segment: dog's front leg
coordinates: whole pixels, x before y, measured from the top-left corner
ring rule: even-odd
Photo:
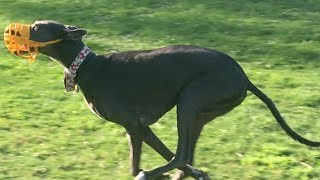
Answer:
[[[145,127],[144,129],[144,133],[142,137],[143,141],[158,153],[169,162],[170,161],[172,160],[175,154],[172,152],[170,150],[166,145],[164,145],[162,141],[154,134],[150,128],[151,127]]]
[[[140,171],[143,171],[140,168],[140,161],[142,142],[142,137],[140,128],[134,130],[130,128],[131,129],[127,129],[128,145],[129,143],[130,153],[130,173],[134,176],[138,175]]]

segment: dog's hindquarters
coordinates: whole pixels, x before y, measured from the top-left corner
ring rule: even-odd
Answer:
[[[223,71],[211,71],[207,73],[199,75],[183,87],[179,94],[177,102],[177,116],[178,138],[178,145],[174,159],[166,165],[151,171],[146,172],[148,177],[152,178],[171,170],[174,168],[185,168],[190,170],[193,172],[190,176],[197,178],[205,176],[202,172],[192,168],[193,157],[195,146],[201,132],[203,126],[208,122],[230,111],[241,103],[246,96],[247,88],[247,79],[237,73],[234,73],[233,69],[225,66],[220,66],[224,67]]]

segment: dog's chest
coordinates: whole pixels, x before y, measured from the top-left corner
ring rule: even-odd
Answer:
[[[91,111],[93,113],[101,117],[102,118],[103,118],[99,113],[93,104],[93,103],[86,100],[85,100],[88,107]]]

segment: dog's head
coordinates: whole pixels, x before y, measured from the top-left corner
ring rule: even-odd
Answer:
[[[57,59],[62,58],[67,55],[63,53],[67,51],[72,52],[78,46],[83,46],[82,38],[87,32],[86,30],[78,28],[75,26],[65,25],[56,21],[48,20],[41,21],[35,21],[32,25],[26,24],[21,24],[17,23],[11,24],[5,29],[4,36],[4,41],[9,50],[13,53],[22,57],[28,58],[30,61],[34,61],[36,54],[41,53]]]
[[[41,47],[39,47],[39,52],[54,58],[61,59],[61,56],[65,56],[63,52],[67,51],[72,52],[76,45],[82,46],[83,45],[82,41],[82,37],[87,34],[86,30],[78,28],[75,26],[69,25],[65,25],[56,21],[48,20],[42,21],[36,21],[30,25],[30,40],[38,42],[49,42],[57,40],[62,40],[55,43]]]
[[[67,40],[71,40],[75,41],[83,39],[82,38],[87,32],[86,30],[78,28],[75,26],[68,25],[64,25],[56,21],[48,20],[45,20],[41,21],[36,21],[32,24],[30,26],[30,40],[38,42],[45,42],[52,41],[58,39]]]

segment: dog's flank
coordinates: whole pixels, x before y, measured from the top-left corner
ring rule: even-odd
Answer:
[[[179,179],[189,176],[198,179],[210,179],[207,174],[193,167],[193,157],[196,144],[204,125],[217,117],[227,113],[240,104],[246,97],[247,91],[251,91],[265,103],[281,126],[293,139],[310,146],[320,146],[320,143],[308,140],[295,133],[286,123],[270,99],[255,86],[251,83],[242,69],[233,58],[221,52],[201,47],[184,45],[166,47],[154,50],[134,51],[115,53],[103,56],[92,53],[86,58],[77,71],[75,79],[91,109],[105,119],[121,125],[126,129],[130,146],[131,168],[131,174],[139,179],[154,179],[175,168],[180,169],[175,177]],[[87,31],[74,27],[67,26],[53,21],[38,21],[30,27],[42,26],[41,31],[34,27],[30,32],[31,40],[41,42],[62,39],[60,42],[39,48],[39,52],[56,59],[66,68],[70,66],[77,55],[85,46],[81,39]],[[152,131],[149,126],[159,120],[159,118],[176,105],[177,108],[178,145],[175,154],[168,149]],[[140,159],[142,142],[145,142],[170,163],[150,171],[144,171],[140,169]]]

